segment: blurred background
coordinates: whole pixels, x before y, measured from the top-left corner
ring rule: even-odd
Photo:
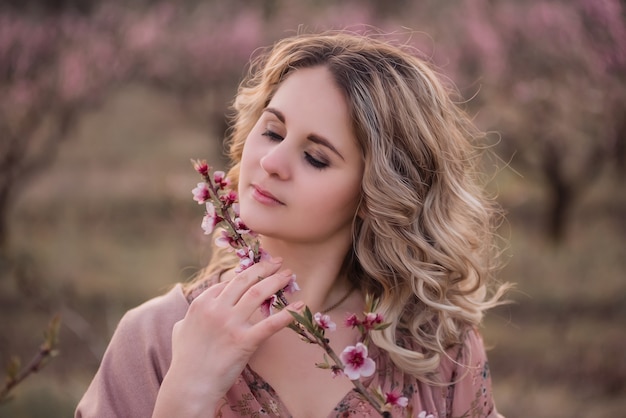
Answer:
[[[518,284],[510,296],[515,303],[489,313],[484,329],[499,410],[508,417],[619,417],[626,411],[626,189],[626,5],[623,0],[452,0],[397,1],[180,0],[176,1],[124,0],[5,0],[0,2],[0,358],[3,366],[15,355],[25,363],[37,353],[47,323],[54,314],[61,314],[59,355],[45,368],[19,385],[11,402],[0,406],[0,417],[69,417],[90,381],[119,318],[128,309],[167,290],[175,282],[187,280],[208,261],[208,240],[200,231],[201,210],[189,193],[198,181],[188,159],[205,158],[218,167],[225,167],[222,142],[228,108],[248,60],[258,49],[295,32],[345,28],[359,32],[381,32],[420,50],[461,93],[460,103],[488,135],[494,157],[484,160],[490,188],[508,214],[502,227],[504,267],[498,278]]]

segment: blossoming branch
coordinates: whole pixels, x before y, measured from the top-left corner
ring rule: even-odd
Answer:
[[[380,387],[370,391],[361,383],[361,378],[373,375],[376,370],[376,364],[368,355],[369,332],[379,331],[390,325],[385,323],[381,314],[375,312],[378,301],[366,296],[366,312],[362,320],[355,313],[348,316],[344,325],[348,327],[357,328],[361,335],[360,339],[355,345],[346,347],[339,356],[331,348],[326,333],[336,331],[336,325],[329,316],[318,312],[313,314],[307,306],[302,313],[290,311],[295,320],[288,326],[293,330],[306,342],[319,345],[325,351],[323,363],[316,363],[317,367],[330,370],[333,377],[344,376],[351,380],[357,392],[383,417],[390,417],[393,408],[405,409],[408,417],[411,413],[411,408],[406,408],[409,400],[397,391],[383,392]],[[216,240],[216,245],[233,250],[240,260],[236,271],[240,272],[264,259],[268,259],[269,255],[261,248],[257,235],[247,227],[240,218],[236,192],[229,188],[230,182],[223,171],[212,172],[210,167],[205,160],[192,160],[194,168],[203,178],[192,191],[194,200],[205,207],[205,213],[201,225],[205,234],[211,235],[219,226],[220,230]],[[284,309],[288,304],[283,293],[293,293],[299,289],[294,276],[288,285],[263,303],[260,309],[267,316],[272,314],[275,309]]]

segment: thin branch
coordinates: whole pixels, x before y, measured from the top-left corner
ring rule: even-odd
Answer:
[[[51,320],[44,335],[44,342],[40,347],[38,352],[31,360],[28,365],[20,369],[20,362],[19,358],[14,358],[7,367],[7,376],[5,384],[0,390],[0,404],[7,402],[10,398],[11,391],[28,377],[33,374],[39,371],[48,364],[50,360],[58,354],[57,348],[58,344],[58,333],[60,325],[60,315],[55,315]]]

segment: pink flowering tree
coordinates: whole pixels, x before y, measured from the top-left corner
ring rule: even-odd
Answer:
[[[98,107],[113,90],[129,82],[145,83],[178,95],[183,103],[210,99],[209,109],[224,109],[211,105],[215,102],[226,102],[225,94],[231,97],[234,84],[257,41],[260,25],[255,13],[232,14],[225,19],[223,14],[205,12],[201,19],[193,20],[182,6],[160,2],[153,7],[129,11],[115,1],[102,3],[85,14],[61,10],[51,14],[30,13],[0,7],[0,279],[7,277],[13,263],[21,258],[11,255],[9,233],[11,208],[20,192],[53,161],[58,148],[71,134],[84,114]],[[23,364],[16,358],[7,365],[5,382],[0,389],[0,403],[8,399],[15,387],[44,366],[56,352],[56,330],[50,334],[30,362]],[[218,120],[223,120],[223,113],[218,110],[208,115]],[[52,322],[57,331],[59,324],[58,318]]]
[[[569,216],[575,202],[606,169],[612,167],[617,175],[623,176],[626,144],[626,18],[623,3],[618,0],[536,0],[521,2],[510,0],[491,2],[484,0],[465,0],[445,9],[444,17],[450,20],[438,30],[440,41],[435,48],[435,58],[461,89],[464,97],[475,97],[468,104],[483,129],[499,132],[502,136],[497,148],[502,158],[526,176],[535,177],[545,184],[549,203],[546,222],[548,236],[559,242],[564,236]]]
[[[69,130],[76,122],[82,99],[92,87],[86,78],[83,65],[86,59],[77,51],[71,51],[63,45],[66,39],[64,23],[56,20],[52,22],[45,18],[28,18],[8,13],[0,14],[0,250],[5,253],[8,236],[8,210],[15,196],[27,181],[50,162],[59,143],[66,137]]]
[[[261,26],[259,16],[253,12],[234,14],[222,20],[207,11],[196,21],[173,3],[160,3],[148,9],[127,10],[115,2],[106,2],[88,14],[62,12],[46,15],[38,15],[8,10],[0,11],[0,254],[6,255],[9,244],[9,211],[18,194],[34,176],[40,173],[52,162],[60,144],[68,138],[84,113],[95,108],[118,86],[130,82],[146,83],[179,95],[183,104],[195,99],[226,103],[252,50],[257,46]],[[217,110],[211,116],[222,126],[224,105],[208,107]]]
[[[295,31],[298,27],[293,21],[306,18],[315,29],[346,27],[357,21],[361,24],[373,23],[372,12],[368,6],[356,8],[341,4],[322,7],[313,5],[287,4],[275,8],[272,2],[255,4],[242,1],[188,2],[158,1],[132,7],[118,1],[87,3],[82,13],[63,8],[47,13],[30,13],[27,4],[20,10],[0,9],[0,254],[6,254],[9,247],[9,215],[16,198],[32,178],[41,173],[52,162],[60,144],[70,136],[83,114],[101,104],[111,92],[129,82],[146,84],[173,94],[188,111],[209,122],[217,137],[221,137],[226,127],[224,114],[236,90],[236,86],[246,70],[245,65],[258,48]]]

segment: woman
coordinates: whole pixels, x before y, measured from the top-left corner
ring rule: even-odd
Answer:
[[[76,416],[235,417],[260,416],[329,417],[376,416],[373,408],[352,390],[352,382],[315,366],[324,354],[318,346],[305,344],[287,326],[292,320],[289,310],[300,311],[305,304],[340,324],[350,312],[364,312],[366,294],[379,298],[378,311],[391,326],[371,334],[370,357],[376,361],[376,372],[363,382],[407,399],[407,408],[392,408],[393,416],[413,415],[423,417],[497,416],[491,392],[488,364],[478,328],[485,310],[498,304],[503,288],[490,293],[489,284],[493,270],[493,208],[478,186],[475,149],[471,144],[478,134],[427,64],[406,50],[370,37],[340,33],[299,35],[281,41],[254,62],[236,97],[230,149],[232,186],[238,189],[241,219],[258,234],[261,246],[274,257],[236,273],[236,261],[217,248],[207,270],[191,284],[179,285],[166,294],[128,312],[121,321],[94,380],[78,406]],[[289,296],[289,307],[266,318],[258,310],[265,300],[288,284],[295,273],[301,291]],[[339,326],[328,338],[335,353],[359,339],[357,330]]]

